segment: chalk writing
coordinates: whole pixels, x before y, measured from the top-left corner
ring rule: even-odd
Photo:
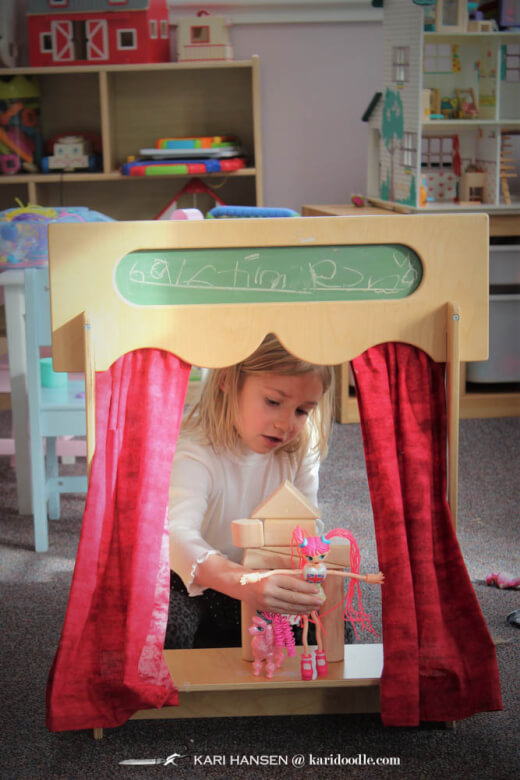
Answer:
[[[171,250],[130,252],[120,260],[115,273],[115,287],[127,302],[139,305],[163,305],[212,303],[326,301],[401,298],[411,294],[419,285],[422,275],[422,265],[417,255],[408,246],[383,245],[323,246]]]

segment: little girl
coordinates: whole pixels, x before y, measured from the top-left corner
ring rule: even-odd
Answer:
[[[245,599],[255,610],[303,615],[319,608],[321,602],[319,586],[282,572],[253,584],[244,591],[239,579],[250,571],[239,564],[243,551],[232,544],[231,521],[246,517],[287,478],[313,503],[317,504],[319,462],[326,455],[328,435],[331,426],[333,373],[331,367],[313,365],[298,359],[285,350],[275,336],[269,335],[252,355],[237,365],[211,371],[204,381],[200,397],[181,429],[172,470],[169,505],[171,582],[169,618],[165,644],[167,648],[240,645],[240,599]]]

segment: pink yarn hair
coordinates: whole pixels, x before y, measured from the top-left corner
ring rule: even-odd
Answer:
[[[293,531],[291,542],[291,556],[293,560],[295,546],[297,550],[299,567],[302,568],[307,562],[307,556],[327,554],[330,549],[330,539],[335,538],[343,538],[348,540],[350,544],[350,571],[359,575],[361,559],[359,547],[355,538],[349,530],[342,528],[335,528],[321,536],[307,536],[302,526],[296,526]],[[343,616],[345,620],[351,622],[357,639],[358,637],[357,624],[363,630],[376,634],[369,617],[363,608],[360,584],[358,579],[349,578],[347,590],[344,600],[344,609]],[[354,607],[354,600],[357,593],[357,611]]]
[[[277,613],[263,612],[260,614],[266,619],[272,622],[276,648],[277,647],[286,648],[288,656],[295,656],[295,641],[292,628],[289,622],[285,616]]]

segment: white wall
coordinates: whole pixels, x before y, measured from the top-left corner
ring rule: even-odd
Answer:
[[[361,118],[374,93],[381,88],[382,60],[382,23],[236,25],[230,29],[235,59],[250,58],[254,53],[260,56],[262,135],[265,205],[300,209],[304,203],[348,203],[351,193],[365,193],[367,158],[367,126]]]

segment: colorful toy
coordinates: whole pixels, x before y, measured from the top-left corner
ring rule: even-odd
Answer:
[[[233,49],[229,41],[228,29],[229,25],[223,17],[210,15],[205,11],[199,11],[195,17],[180,18],[176,23],[177,27],[177,55],[178,61],[184,61],[233,60]]]
[[[155,147],[139,149],[139,157],[129,157],[127,162],[120,167],[122,175],[143,176],[201,174],[220,172],[231,172],[245,167],[247,162],[244,156],[244,152],[235,136],[186,137],[161,138],[156,141]]]
[[[478,117],[478,110],[475,95],[473,88],[465,89],[457,89],[455,91],[458,103],[458,117],[463,118],[474,119]]]
[[[246,206],[218,206],[208,211],[207,218],[269,218],[292,217],[300,216],[297,212],[291,209],[282,208]]]
[[[170,58],[168,9],[166,0],[134,0],[131,5],[121,0],[100,0],[93,4],[87,0],[72,0],[68,2],[54,0],[28,0],[27,15],[30,66],[36,66],[114,63],[121,64],[156,62],[168,62]]]
[[[206,154],[214,154],[231,149],[237,149],[239,146],[239,141],[235,136],[227,135],[222,136],[188,137],[161,138],[157,140],[155,151],[160,150],[169,150],[177,152],[184,152],[188,154],[196,150]]]
[[[358,208],[362,208],[365,204],[365,200],[363,196],[359,194],[352,194],[351,197],[351,202],[354,206]]]
[[[422,177],[421,181],[420,190],[420,206],[424,207],[427,203],[428,198],[428,194],[427,190],[426,181],[425,177]]]
[[[81,135],[59,136],[53,146],[53,154],[42,159],[42,171],[47,172],[54,170],[74,171],[74,170],[87,168],[91,171],[97,171],[100,167],[100,157],[94,153],[91,139]]]
[[[0,270],[5,263],[21,268],[44,266],[48,266],[48,239],[47,232],[48,224],[52,222],[77,222],[112,221],[110,217],[84,207],[57,208],[28,205],[27,207],[12,208],[0,212]]]
[[[490,586],[495,586],[501,589],[520,589],[520,576],[516,576],[508,572],[498,572],[490,574],[486,578],[486,584]]]
[[[247,163],[244,158],[226,158],[228,159],[190,160],[139,160],[123,163],[120,170],[123,175],[134,176],[189,175],[236,171],[246,167]]]
[[[175,209],[170,213],[168,218],[175,220],[203,220],[204,216],[200,210],[195,208],[187,208],[185,209]]]
[[[363,610],[359,581],[382,585],[384,581],[383,573],[361,575],[359,570],[360,564],[359,548],[353,535],[347,529],[337,528],[321,536],[308,536],[302,527],[298,526],[293,531],[292,544],[298,550],[299,564],[298,569],[275,569],[264,572],[254,572],[242,576],[240,581],[242,585],[259,581],[274,574],[287,573],[302,577],[305,581],[315,583],[319,586],[323,601],[325,601],[322,585],[327,577],[333,575],[350,579],[344,602],[344,619],[351,622],[357,638],[357,623],[363,629],[375,634],[368,615]],[[302,636],[303,652],[301,659],[301,680],[311,680],[313,676],[313,660],[308,643],[308,631],[309,619],[315,624],[317,644],[315,659],[316,672],[319,677],[326,677],[328,670],[326,654],[320,617],[318,611],[311,611],[310,615],[303,617],[303,632]],[[330,540],[336,537],[346,539],[350,544],[350,555],[351,571],[329,570],[325,563],[330,547]],[[357,593],[358,609],[354,609],[354,598]]]
[[[279,668],[283,662],[284,658],[283,646],[278,643],[274,627],[277,619],[283,620],[283,616],[270,616],[266,613],[261,613],[253,616],[252,625],[247,629],[253,638],[251,644],[254,658],[253,667],[253,674],[258,677],[261,673],[263,664],[265,663],[265,676],[269,678],[273,676],[275,670]],[[294,639],[292,645],[294,656]]]
[[[20,171],[36,172],[41,156],[41,137],[39,129],[39,89],[37,85],[31,78],[18,75],[13,78],[0,80],[0,173],[6,175],[16,174]]]
[[[173,214],[180,210],[178,204],[181,196],[192,195],[194,210],[197,204],[197,195],[207,195],[220,205],[224,205],[224,202],[217,193],[212,190],[205,182],[198,178],[192,178],[180,189],[166,206],[159,213],[155,219],[165,220],[173,218]]]

